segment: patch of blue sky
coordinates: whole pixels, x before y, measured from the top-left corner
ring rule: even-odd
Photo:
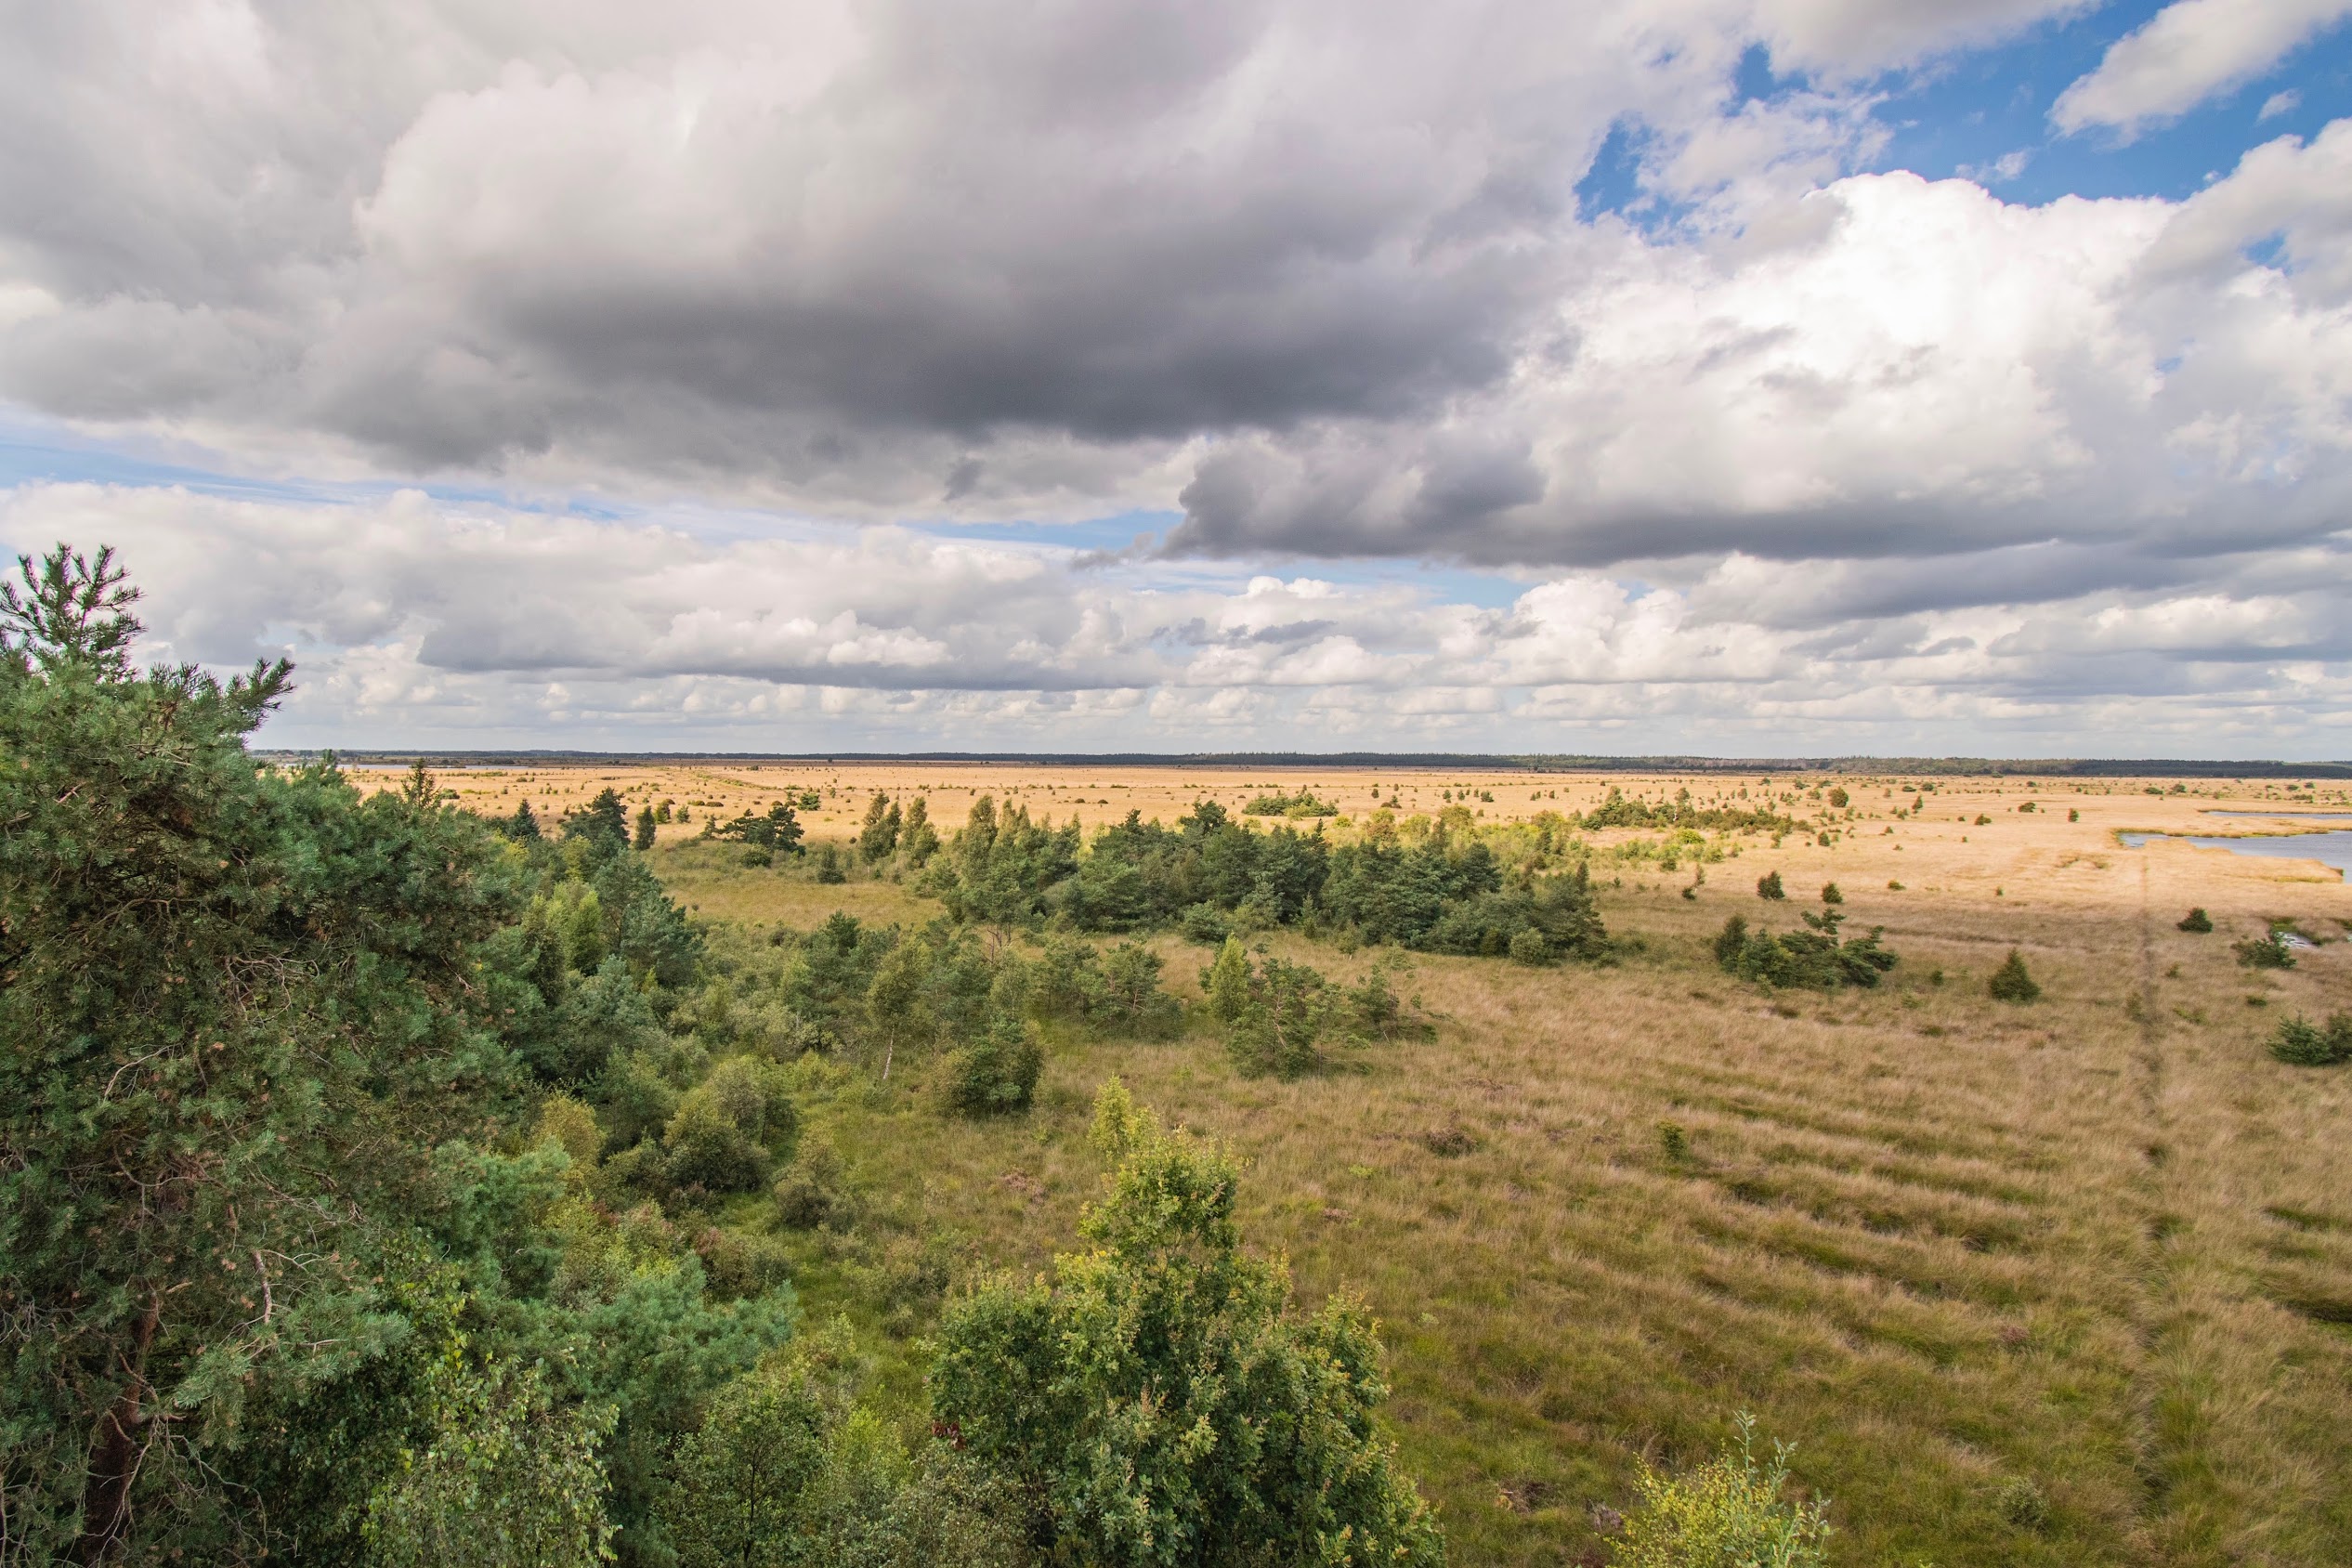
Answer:
[[[380,499],[404,490],[419,490],[439,503],[618,521],[645,516],[645,506],[601,495],[526,493],[495,485],[395,478],[324,479],[251,475],[141,453],[135,445],[89,437],[45,422],[0,416],[0,490],[48,483],[174,489],[224,499],[298,504],[354,504]]]
[[[2003,46],[1953,57],[1924,70],[1888,77],[1876,116],[1891,134],[1875,166],[1908,169],[1931,177],[1974,178],[2007,200],[2039,205],[2064,196],[2183,198],[2232,169],[2246,150],[2286,134],[2308,137],[2352,108],[2352,26],[2338,25],[2290,54],[2258,77],[2215,94],[2175,120],[2144,127],[2130,140],[2101,127],[2064,136],[2049,122],[2049,110],[2068,86],[2097,67],[2110,45],[2147,23],[2163,7],[2158,0],[2129,0],[2037,26]]]
[[[1880,98],[1874,114],[1888,135],[1870,167],[1976,180],[2008,201],[2038,205],[2065,196],[2184,198],[2232,169],[2247,150],[2286,135],[2307,138],[2352,110],[2352,24],[2339,23],[2282,58],[2265,72],[2211,96],[2176,119],[2142,127],[2130,138],[2102,127],[2065,136],[2051,123],[2048,111],[2070,85],[2097,69],[2111,45],[2152,20],[2165,0],[2121,0],[2036,25],[1998,46],[1967,51],[1858,85]],[[1588,221],[1605,212],[1649,234],[1671,228],[1686,211],[1644,180],[1645,161],[1656,150],[1653,131],[1635,118],[1614,124],[1576,190]],[[1822,87],[1801,72],[1780,74],[1763,46],[1754,46],[1740,59],[1724,111]]]
[[[1006,520],[969,522],[950,520],[908,519],[904,525],[911,530],[934,536],[1109,554],[1127,551],[1143,542],[1138,555],[1156,546],[1182,519],[1182,513],[1161,509],[1140,509],[1076,521]]]
[[[1588,222],[1605,214],[1614,216],[1646,235],[1671,229],[1692,209],[1653,187],[1644,177],[1644,164],[1655,142],[1652,129],[1637,118],[1626,117],[1614,122],[1591,164],[1575,188],[1580,213]]]

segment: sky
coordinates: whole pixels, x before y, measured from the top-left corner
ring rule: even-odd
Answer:
[[[2352,758],[2352,0],[0,0],[0,547],[112,544],[144,590],[148,656],[227,670],[290,654],[299,689],[260,738],[281,747],[698,751],[1313,751]]]

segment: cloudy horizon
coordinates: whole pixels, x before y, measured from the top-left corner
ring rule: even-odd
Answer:
[[[0,544],[113,543],[145,590],[150,655],[229,667],[290,653],[300,690],[260,738],[269,747],[736,751],[1328,751],[2352,757],[2352,0],[1664,0],[1423,7],[1291,0],[608,6],[97,1],[78,7],[11,5],[0,137]]]

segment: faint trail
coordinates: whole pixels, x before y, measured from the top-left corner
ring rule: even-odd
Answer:
[[[2140,1533],[2149,1563],[2180,1564],[2207,1561],[2183,1540],[2182,1522],[2174,1518],[2175,1479],[2189,1456],[2179,1450],[2202,1424],[2183,1407],[2196,1397],[2176,1374],[2167,1342],[2176,1312],[2174,1273],[2177,1261],[2176,1238],[2182,1222],[2168,1204],[2170,1149],[2167,1143],[2166,1065],[2156,987],[2155,954],[2147,861],[2140,864],[2138,987],[2129,1008],[2139,1028],[2136,1067],[2145,1130],[2138,1184],[2143,1196],[2141,1276],[2135,1329],[2141,1359],[2136,1373],[2135,1439],[2143,1490]]]

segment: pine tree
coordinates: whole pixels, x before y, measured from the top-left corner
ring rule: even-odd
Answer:
[[[657,820],[653,808],[649,805],[642,808],[635,820],[634,846],[638,852],[651,849],[655,843],[657,831]]]
[[[428,787],[363,799],[331,762],[284,773],[255,765],[242,743],[292,688],[284,660],[223,682],[191,666],[131,670],[135,597],[108,550],[89,561],[60,546],[0,595],[0,1301],[40,1306],[37,1333],[0,1325],[0,1412],[11,1542],[37,1561],[139,1556],[168,1525],[201,1544],[204,1523],[236,1515],[222,1451],[198,1452],[242,1411],[350,1364],[353,1331],[384,1308],[365,1261],[426,1179],[426,1150],[481,1123],[506,1061],[486,1035],[474,944],[512,914],[489,837],[472,818],[437,806]]]
[[[871,864],[886,859],[896,851],[901,830],[901,817],[899,807],[879,790],[873,795],[864,817],[858,842],[858,853],[867,863]]]
[[[2032,978],[2019,950],[2013,947],[2005,961],[1994,973],[1988,983],[1988,992],[1993,999],[2013,1003],[2030,1003],[2039,999],[2042,989]]]

